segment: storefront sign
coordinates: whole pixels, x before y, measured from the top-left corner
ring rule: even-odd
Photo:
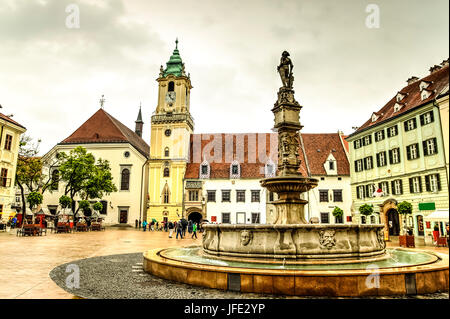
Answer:
[[[419,210],[435,210],[435,203],[433,202],[431,203],[419,203]]]

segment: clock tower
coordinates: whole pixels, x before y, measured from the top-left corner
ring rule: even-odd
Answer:
[[[185,66],[178,51],[178,40],[176,40],[176,46],[165,68],[161,66],[159,76],[156,81],[158,82],[158,99],[156,109],[151,118],[151,126],[149,172],[149,186],[147,219],[149,223],[153,218],[160,222],[164,220],[175,221],[183,216],[182,208],[183,198],[183,180],[189,156],[189,150],[190,136],[193,132],[194,126],[193,120],[190,114],[190,92],[192,88],[190,77],[185,71]]]

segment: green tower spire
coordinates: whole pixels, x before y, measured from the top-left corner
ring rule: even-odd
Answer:
[[[178,39],[176,39],[175,44],[176,42],[176,47],[174,50],[172,55],[169,60],[166,64],[166,68],[163,75],[165,77],[170,74],[172,74],[176,76],[182,76],[183,70],[183,63],[177,47],[178,45]]]

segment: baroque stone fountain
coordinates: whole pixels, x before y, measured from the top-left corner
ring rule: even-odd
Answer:
[[[317,186],[319,181],[299,174],[299,132],[302,128],[299,118],[301,105],[294,99],[292,65],[288,52],[284,51],[278,69],[283,85],[278,92],[278,98],[272,110],[275,116],[275,128],[278,132],[278,171],[276,177],[261,180],[261,185],[270,191],[279,194],[276,203],[276,217],[273,224],[213,224],[205,225],[202,246],[177,247],[145,251],[143,255],[143,267],[146,272],[163,278],[193,285],[226,290],[271,294],[322,296],[356,296],[421,294],[448,290],[449,274],[449,260],[447,255],[422,251],[395,248],[386,250],[382,225],[333,224],[310,224],[305,220],[304,208],[307,203],[300,195]]]
[[[272,225],[206,225],[206,231],[203,242],[203,249],[206,254],[225,257],[256,258],[272,259],[273,262],[289,260],[301,263],[316,259],[320,260],[329,259],[352,259],[359,261],[364,258],[385,258],[385,244],[383,230],[383,225],[338,225],[308,224],[304,215],[304,207],[308,202],[301,198],[301,194],[306,192],[318,185],[318,180],[302,176],[299,169],[301,163],[299,157],[299,132],[302,128],[299,117],[302,106],[295,100],[293,86],[294,77],[292,71],[293,65],[288,52],[284,51],[278,69],[283,86],[278,90],[278,98],[272,110],[275,117],[274,129],[278,132],[278,176],[261,180],[261,185],[271,192],[277,193],[279,198],[274,204],[276,208],[276,216]]]

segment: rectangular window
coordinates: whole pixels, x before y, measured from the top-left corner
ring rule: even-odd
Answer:
[[[398,148],[394,148],[396,149],[389,150],[389,156],[390,164],[395,164],[400,163],[400,149]]]
[[[439,174],[430,174],[432,175],[427,175],[425,176],[426,190],[430,192],[437,192],[441,190],[441,187],[440,178]]]
[[[398,135],[398,130],[397,125],[394,125],[394,126],[387,128],[387,135],[388,137],[392,137]]]
[[[404,126],[405,132],[410,131],[416,128],[417,126],[416,118],[413,118],[404,122]]]
[[[260,202],[260,191],[258,190],[252,190],[251,193],[251,202]]]
[[[371,223],[372,224],[376,224],[376,219],[374,215],[372,215],[371,217],[370,215]]]
[[[355,163],[355,172],[359,172],[363,170],[363,164],[362,160],[356,160]]]
[[[259,224],[260,222],[260,214],[258,211],[257,213],[253,213],[251,214],[251,218],[252,224]]]
[[[207,175],[208,173],[208,166],[206,165],[202,165],[201,168],[201,174],[203,175]]]
[[[366,186],[365,195],[370,198],[373,197],[373,193],[375,192],[374,185],[375,184],[369,184],[367,185]]]
[[[383,140],[384,140],[385,136],[385,134],[384,130],[385,129],[381,130],[375,133],[375,141],[377,142]]]
[[[359,140],[355,140],[354,143],[354,149],[357,149],[361,147],[361,139],[357,139]]]
[[[407,157],[408,160],[412,160],[416,159],[420,157],[419,150],[419,144],[417,143],[415,144],[413,144],[406,147]]]
[[[214,190],[208,190],[207,193],[207,198],[208,202],[215,202],[216,200],[216,191]]]
[[[438,152],[437,147],[437,140],[436,138],[433,138],[423,141],[423,146],[424,156],[427,156],[436,154]]]
[[[226,223],[229,224],[230,222],[230,213],[222,213],[222,223]]]
[[[389,194],[389,186],[388,182],[380,182],[378,185],[381,190],[382,190],[385,195]]]
[[[108,202],[103,200],[99,202],[102,204],[102,210],[100,212],[101,214],[106,215],[107,215],[107,211],[108,207],[107,206]]]
[[[365,187],[363,186],[359,186],[356,188],[357,192],[357,198],[360,199],[364,199],[365,195]]]
[[[321,223],[324,224],[328,224],[329,222],[329,213],[325,212],[321,212],[323,213],[320,213]]]
[[[232,165],[232,174],[234,175],[238,175],[239,171],[238,166],[236,165]]]
[[[431,111],[421,115],[420,118],[421,126],[423,126],[431,123],[434,122],[434,118],[433,111]]]
[[[245,190],[237,190],[236,193],[236,201],[239,202],[245,202]]]
[[[343,190],[333,190],[333,196],[334,202],[343,202],[342,191]]]
[[[366,216],[362,215],[361,216],[361,224],[366,224]]]
[[[222,190],[222,202],[230,202],[230,199],[231,195],[230,197],[231,191],[229,190]]]
[[[393,195],[399,195],[403,194],[402,180],[398,179],[391,182],[391,187]]]
[[[386,154],[386,152],[384,151],[376,154],[377,162],[377,166],[380,167],[387,165]]]
[[[9,151],[11,150],[12,142],[12,136],[7,134],[6,135],[5,140],[5,144],[4,148],[5,150],[9,150]]]
[[[274,201],[274,193],[273,192],[269,192],[269,201],[272,202]]]
[[[372,139],[371,135],[367,135],[369,136],[365,136],[363,139],[363,144],[364,146],[369,145],[372,143]]]
[[[421,177],[419,176],[417,177],[409,178],[410,189],[410,193],[421,193],[422,191],[422,186]]]
[[[3,168],[1,169],[0,178],[0,186],[5,187],[10,187],[10,179],[7,178],[8,174],[8,169]]]
[[[199,196],[198,195],[198,191],[196,190],[194,191],[189,191],[189,201],[198,201]]]
[[[329,164],[329,170],[334,170],[334,161],[331,161],[330,159]]]
[[[330,201],[328,199],[328,190],[319,190],[320,200],[320,202],[326,202]]]
[[[369,157],[364,158],[364,168],[365,170],[369,170],[373,168],[372,157],[373,156],[369,156]]]

